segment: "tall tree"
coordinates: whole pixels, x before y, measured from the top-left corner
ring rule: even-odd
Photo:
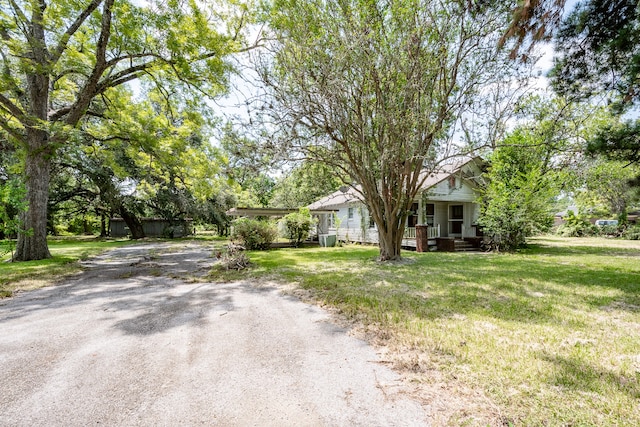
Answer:
[[[552,158],[557,152],[552,145],[544,142],[544,136],[530,130],[517,129],[503,140],[490,157],[490,167],[485,177],[488,181],[480,199],[481,213],[478,221],[491,244],[491,250],[514,250],[525,244],[526,238],[538,232],[547,230],[553,223],[550,209],[552,198],[557,195],[560,187],[558,177],[553,169]]]
[[[612,159],[634,163],[640,162],[640,121],[624,118],[623,114],[630,109],[640,105],[640,7],[637,0],[590,0],[578,4],[574,10],[565,18],[559,29],[556,41],[558,55],[555,66],[551,74],[554,88],[559,93],[580,100],[587,100],[604,97],[614,113],[619,116],[619,121],[602,128],[598,135],[590,141],[588,148],[592,154],[603,154]]]
[[[61,145],[74,143],[69,131],[77,127],[86,115],[94,113],[92,108],[96,99],[108,99],[110,89],[142,77],[167,86],[166,95],[174,93],[179,86],[213,96],[224,90],[229,66],[224,57],[238,48],[238,30],[243,21],[224,20],[214,9],[214,3],[176,0],[144,2],[144,6],[136,6],[137,2],[124,0],[60,0],[50,4],[45,0],[11,0],[0,3],[0,56],[2,71],[0,78],[0,126],[8,136],[25,150],[25,183],[29,208],[24,217],[24,226],[32,232],[20,234],[15,258],[19,260],[43,259],[50,256],[46,241],[46,221],[51,159]],[[227,13],[236,10],[227,5],[219,8]],[[227,34],[220,33],[225,28],[230,28]]]
[[[184,105],[169,109],[156,92],[149,93],[149,100],[136,102],[128,92],[121,90],[119,95],[111,97],[112,108],[106,111],[100,119],[86,120],[82,129],[85,142],[81,147],[73,147],[63,151],[67,158],[67,165],[89,179],[97,189],[102,204],[109,212],[121,215],[129,227],[134,238],[144,237],[138,215],[158,216],[170,221],[196,217],[210,199],[215,198],[225,185],[221,176],[224,164],[221,154],[208,143],[210,123],[206,117]]]
[[[478,4],[469,10],[465,2],[424,0],[379,1],[375,0],[311,1],[275,0],[269,14],[269,24],[273,31],[272,55],[266,55],[260,69],[262,80],[267,87],[268,97],[264,106],[265,118],[279,146],[287,144],[283,150],[313,157],[338,170],[357,186],[378,228],[380,239],[380,260],[400,259],[401,244],[407,215],[421,184],[428,174],[423,169],[445,142],[455,120],[472,99],[480,85],[489,81],[499,60],[495,47],[505,24],[505,15]]]
[[[610,161],[600,157],[595,159],[591,159],[580,172],[581,185],[576,192],[576,198],[579,205],[591,209],[596,209],[598,213],[606,216],[613,215],[619,219],[621,224],[627,220],[628,209],[637,206],[640,201],[640,190],[629,185],[629,181],[640,175],[640,165],[629,165],[625,162]]]
[[[338,175],[337,171],[322,163],[308,161],[304,161],[298,166],[294,168],[288,173],[280,178],[276,184],[274,191],[273,198],[271,202],[273,206],[285,208],[298,208],[306,206],[323,197],[334,192],[342,185],[342,181]]]
[[[268,172],[273,171],[277,166],[278,162],[274,160],[272,153],[255,140],[233,128],[230,122],[224,126],[220,141],[222,150],[227,159],[226,176],[240,187],[240,192],[238,201],[243,206],[258,206],[265,207],[270,206],[276,183],[274,179]]]
[[[517,42],[512,56],[525,57],[535,43],[556,33],[555,47],[557,52],[554,67],[551,73],[552,83],[556,92],[572,100],[587,101],[603,97],[620,118],[619,122],[605,126],[588,146],[590,152],[604,154],[612,159],[636,163],[640,162],[640,121],[624,119],[625,112],[638,106],[640,102],[640,7],[637,0],[586,0],[579,2],[571,12],[563,16],[564,0],[534,0],[520,3],[514,10],[512,25],[502,39],[515,38]],[[640,184],[640,176],[636,181]]]
[[[617,107],[625,107],[640,101],[640,9],[637,0],[589,0],[577,4],[576,8],[564,19],[557,33],[556,42],[556,61],[552,74],[554,88],[561,94],[572,98],[587,99],[604,93],[617,103]]]

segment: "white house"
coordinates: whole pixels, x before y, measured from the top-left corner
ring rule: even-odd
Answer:
[[[428,175],[412,206],[407,222],[403,246],[416,248],[416,225],[427,225],[429,244],[435,246],[438,240],[444,240],[476,242],[480,234],[476,222],[479,215],[479,208],[476,202],[478,196],[477,191],[480,181],[481,171],[484,161],[478,157],[453,164],[444,165]],[[318,215],[318,234],[336,235],[338,240],[378,244],[378,233],[375,225],[356,188],[345,187],[307,206],[312,211],[326,211]]]

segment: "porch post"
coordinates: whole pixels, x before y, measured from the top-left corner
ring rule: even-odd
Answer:
[[[428,225],[416,225],[416,252],[428,252]]]

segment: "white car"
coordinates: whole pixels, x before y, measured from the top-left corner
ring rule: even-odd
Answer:
[[[617,226],[619,222],[618,220],[606,220],[600,219],[595,221],[595,225],[598,226],[602,227],[605,226]]]

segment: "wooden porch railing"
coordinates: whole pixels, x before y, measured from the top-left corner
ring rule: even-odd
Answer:
[[[404,231],[404,236],[402,236],[406,239],[415,239],[416,237],[416,228],[414,227],[406,227]]]
[[[440,237],[440,226],[438,223],[437,225],[428,227],[427,231],[427,235],[428,239],[434,239]],[[405,227],[404,238],[407,239],[416,239],[416,227]]]

